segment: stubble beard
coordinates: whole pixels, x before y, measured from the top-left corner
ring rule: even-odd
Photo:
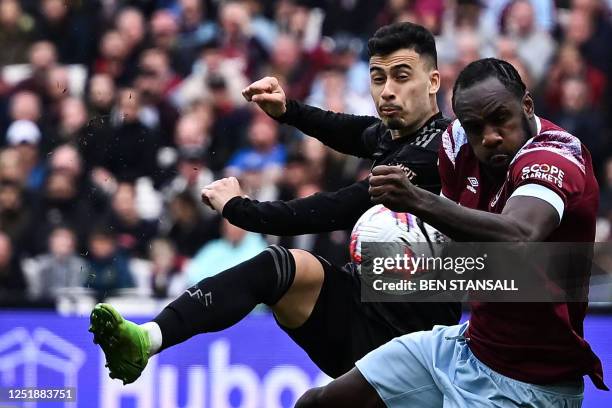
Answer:
[[[400,130],[404,129],[406,125],[404,121],[402,119],[398,118],[391,118],[386,121],[386,126],[391,130]]]

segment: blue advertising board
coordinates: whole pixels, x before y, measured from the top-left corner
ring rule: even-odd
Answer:
[[[303,351],[292,342],[285,333],[278,329],[272,317],[266,313],[252,315],[226,331],[202,335],[165,351],[152,359],[141,377],[136,383],[124,387],[119,380],[110,380],[101,352],[92,342],[92,336],[87,331],[88,321],[87,317],[63,317],[51,312],[1,311],[0,316],[0,387],[43,387],[48,388],[77,387],[77,402],[32,402],[16,404],[0,401],[0,407],[17,406],[24,407],[147,408],[227,408],[231,407],[252,408],[269,408],[292,407],[298,397],[309,388],[326,382],[330,379],[318,370]],[[602,359],[608,384],[612,378],[612,343],[611,339],[612,316],[589,316],[585,323],[587,336],[593,348]],[[587,378],[584,408],[612,407],[612,393],[596,391]]]

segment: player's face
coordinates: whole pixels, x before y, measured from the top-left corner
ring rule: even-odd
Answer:
[[[533,132],[529,120],[533,118],[533,101],[528,93],[520,100],[506,88],[497,78],[492,77],[465,89],[458,89],[455,99],[455,113],[467,135],[468,141],[478,159],[484,164],[492,168],[503,169],[507,168],[513,158]]]
[[[435,105],[435,95],[439,88],[439,72],[433,68],[430,60],[426,57],[422,57],[412,49],[401,49],[384,56],[376,55],[370,58],[370,64],[371,93],[379,115],[388,128],[399,130],[409,133],[416,131],[435,112],[431,111]]]

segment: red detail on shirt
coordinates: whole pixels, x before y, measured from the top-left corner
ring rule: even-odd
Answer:
[[[593,171],[590,154],[578,139],[547,120],[541,120],[541,129],[538,135],[528,141],[511,162],[505,180],[496,181],[482,172],[481,164],[475,156],[458,121],[454,121],[445,132],[439,155],[439,169],[442,182],[442,194],[463,206],[493,213],[501,213],[508,199],[518,187],[528,184],[538,184],[553,190],[564,202],[564,212],[560,224],[548,238],[546,242],[594,242],[596,215],[599,202],[599,190]],[[599,389],[608,389],[604,383],[601,363],[584,338],[583,325],[588,303],[504,303],[472,302],[470,322],[467,335],[470,339],[469,346],[475,356],[485,364],[501,374],[517,380],[535,384],[550,384],[574,380],[588,374]],[[469,189],[469,176],[479,180],[478,187]],[[576,270],[588,282],[590,270]]]

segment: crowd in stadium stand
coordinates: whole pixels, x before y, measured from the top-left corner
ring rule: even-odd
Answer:
[[[453,117],[450,101],[454,79],[467,62],[492,55],[513,63],[536,99],[536,111],[578,136],[591,151],[602,191],[597,240],[611,240],[612,200],[612,51],[612,23],[609,0],[149,0],[0,0],[0,303],[51,302],[64,288],[89,287],[100,300],[124,288],[137,288],[144,296],[164,297],[178,294],[191,284],[260,252],[270,242],[312,250],[338,263],[348,258],[348,232],[292,237],[264,237],[230,225],[200,202],[200,188],[216,179],[236,175],[247,195],[258,200],[290,199],[336,188],[368,175],[368,163],[333,152],[315,140],[278,123],[241,97],[241,88],[264,76],[277,76],[288,96],[328,110],[364,115],[377,114],[370,97],[366,41],[380,25],[410,20],[424,25],[436,35],[442,84],[438,104],[445,115]]]

